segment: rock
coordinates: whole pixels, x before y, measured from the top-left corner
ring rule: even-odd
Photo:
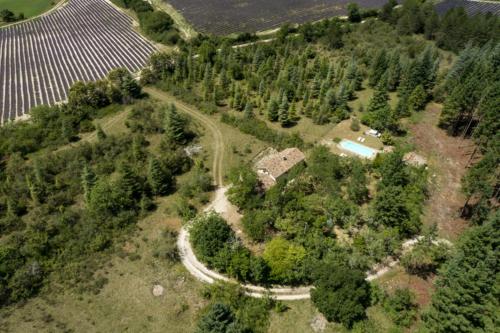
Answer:
[[[157,284],[155,285],[154,285],[152,290],[152,294],[156,297],[162,296],[164,292],[164,287],[158,284]]]

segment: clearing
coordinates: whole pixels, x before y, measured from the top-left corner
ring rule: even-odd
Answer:
[[[410,130],[410,143],[414,145],[417,152],[427,158],[430,171],[429,178],[431,183],[430,190],[430,196],[425,206],[423,222],[428,225],[436,223],[438,227],[440,236],[454,241],[467,226],[467,222],[460,217],[460,211],[465,202],[465,198],[461,190],[461,179],[467,171],[466,167],[474,146],[471,140],[450,136],[437,126],[441,112],[442,106],[431,102],[422,113],[417,121],[408,125]]]

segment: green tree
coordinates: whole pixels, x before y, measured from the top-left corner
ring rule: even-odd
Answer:
[[[251,101],[247,101],[246,106],[245,104],[244,114],[245,118],[249,119],[254,118],[253,107],[254,109],[253,103]]]
[[[7,9],[4,9],[0,11],[0,17],[3,22],[8,23],[13,22],[16,20],[15,15],[13,12]]]
[[[380,88],[382,87],[380,81],[387,69],[388,64],[387,53],[385,49],[381,47],[376,53],[370,66],[369,75],[369,85],[373,87],[377,86],[378,90],[384,90]],[[385,90],[387,87],[387,82],[385,82]]]
[[[343,39],[344,32],[343,32],[341,24],[337,21],[333,21],[327,29],[325,33],[324,41],[327,47],[328,47],[332,49],[337,49],[342,48],[344,44]]]
[[[339,322],[349,328],[356,322],[366,318],[365,310],[370,304],[370,286],[365,280],[365,275],[362,271],[349,268],[344,264],[332,259],[326,259],[316,266],[314,273],[314,289],[311,290],[311,297],[312,301],[321,313],[330,321]]]
[[[284,94],[282,98],[281,103],[278,110],[280,124],[284,127],[288,127],[291,123],[289,115],[289,104],[287,96]]]
[[[267,108],[267,116],[270,121],[274,122],[278,120],[279,118],[279,105],[277,101],[273,98],[271,98],[268,103]]]
[[[221,303],[214,303],[209,309],[199,320],[195,332],[198,333],[234,333],[239,332],[234,330],[235,319],[234,315],[229,307]]]
[[[301,282],[303,275],[303,269],[304,259],[306,255],[306,250],[302,246],[294,244],[280,237],[276,237],[267,243],[263,255],[265,261],[270,268],[270,279],[277,283],[294,283]]]
[[[481,226],[471,228],[460,238],[455,255],[444,265],[436,282],[436,288],[432,298],[432,303],[429,309],[423,316],[425,324],[429,331],[438,333],[459,332],[495,332],[498,327],[498,310],[500,305],[497,291],[499,270],[498,259],[498,239],[500,239],[500,215],[497,211]]]
[[[94,172],[92,170],[87,164],[85,164],[82,171],[82,175],[81,177],[84,199],[86,204],[90,203],[90,198],[92,189],[96,182],[96,176]]]
[[[373,211],[372,216],[374,223],[384,225],[393,228],[397,228],[402,235],[410,235],[415,234],[418,230],[419,226],[413,225],[410,215],[409,209],[407,205],[406,193],[403,188],[396,186],[390,186],[384,188],[377,193],[373,202]]]
[[[242,219],[242,224],[246,235],[248,235],[252,240],[260,242],[264,241],[266,237],[266,233],[268,229],[272,226],[274,218],[271,211],[267,210],[252,210],[245,213]]]
[[[357,160],[353,160],[351,164],[352,165],[350,177],[348,185],[348,193],[349,199],[358,204],[365,202],[368,198],[368,194],[369,194],[367,186],[366,186],[368,182],[366,176],[366,171],[362,163]]]
[[[258,201],[259,180],[256,173],[249,167],[240,167],[229,170],[229,179],[232,184],[227,193],[230,201],[237,206],[241,208],[250,208],[256,205]]]
[[[361,22],[361,18],[362,19],[359,7],[360,6],[356,3],[349,3],[347,7],[348,13],[348,18],[350,22],[356,23]]]
[[[186,143],[187,136],[186,133],[186,128],[187,124],[186,119],[181,116],[177,111],[175,104],[170,104],[165,110],[164,122],[164,126],[165,138],[168,143],[177,144],[182,144]]]
[[[425,107],[425,105],[427,101],[427,94],[424,89],[422,85],[418,85],[413,91],[410,95],[408,99],[409,109],[411,112],[415,112],[422,111]]]
[[[173,178],[171,173],[166,169],[162,167],[160,163],[156,158],[152,157],[149,161],[148,170],[148,181],[154,195],[164,195],[168,193],[172,189],[173,185]]]
[[[383,302],[384,308],[388,313],[392,320],[398,325],[406,327],[409,327],[416,318],[418,306],[415,300],[415,295],[407,288],[403,289],[396,289],[393,295],[388,296]]]
[[[195,219],[190,227],[190,239],[194,249],[199,258],[207,263],[212,264],[215,258],[219,252],[230,239],[234,237],[234,233],[224,219],[216,213],[209,213],[198,217]]]

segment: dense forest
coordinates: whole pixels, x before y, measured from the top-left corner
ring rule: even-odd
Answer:
[[[260,284],[313,285],[312,302],[328,321],[337,322],[356,332],[378,332],[377,326],[366,314],[369,306],[379,305],[401,331],[416,324],[422,332],[493,332],[498,326],[498,276],[500,128],[500,18],[489,14],[469,16],[459,7],[439,17],[430,2],[409,0],[398,6],[391,0],[379,11],[364,11],[350,4],[348,21],[335,18],[298,26],[284,25],[269,41],[248,33],[235,37],[199,36],[191,41],[181,41],[170,17],[142,0],[116,0],[119,5],[136,13],[144,33],[157,42],[178,45],[175,52],[153,54],[138,83],[128,71],[119,68],[100,81],[73,85],[67,104],[34,108],[29,121],[9,123],[0,128],[0,303],[3,307],[22,302],[58,284],[86,292],[98,292],[107,279],[95,273],[136,229],[137,222],[155,210],[156,199],[178,192],[179,200],[175,213],[185,221],[192,221],[191,240],[198,258],[212,268],[242,282]],[[245,237],[265,249],[259,254],[247,246],[218,214],[198,215],[195,208],[206,202],[213,183],[202,161],[188,156],[184,148],[199,135],[174,105],[162,105],[149,99],[141,89],[148,84],[162,89],[243,133],[276,148],[298,147],[307,153],[307,163],[296,168],[268,191],[263,191],[251,165],[241,165],[227,173],[229,200],[240,209]],[[470,225],[453,247],[438,244],[436,226],[423,226],[422,215],[429,193],[429,170],[405,163],[402,156],[413,148],[404,142],[408,135],[407,119],[420,115],[430,101],[443,104],[438,125],[450,135],[471,138],[475,144],[461,188],[467,198],[460,213]],[[271,311],[286,312],[286,305],[272,300],[248,298],[237,286],[214,285],[205,289],[203,295],[209,304],[199,315],[197,332],[266,332]],[[381,154],[373,161],[338,156],[293,131],[304,118],[321,127],[350,119],[353,130],[363,124],[380,131],[383,144],[394,146],[393,152]],[[364,280],[366,272],[389,258],[398,258],[407,274],[436,277],[431,304],[421,310],[411,290],[401,288],[389,293]],[[95,124],[98,119],[130,107],[126,121],[127,133],[111,136]],[[173,231],[157,255],[178,261]],[[418,235],[423,236],[411,252],[402,253],[402,242]],[[180,188],[176,178],[189,172],[189,177]],[[340,230],[352,241],[343,243],[335,231]],[[360,99],[360,91],[371,90],[370,99]],[[237,44],[254,41],[243,48]]]

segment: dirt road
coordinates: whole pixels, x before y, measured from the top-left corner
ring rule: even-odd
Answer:
[[[220,204],[228,201],[225,195],[227,187],[223,187],[223,182],[222,167],[224,153],[223,136],[214,120],[198,111],[192,107],[183,103],[166,93],[152,88],[146,88],[145,90],[152,97],[164,102],[174,103],[179,111],[187,113],[194,118],[199,121],[210,131],[213,138],[214,158],[212,171],[214,180],[218,188],[213,202],[208,205],[206,210],[213,210],[223,216],[227,214],[232,214],[230,204]],[[201,281],[211,284],[217,281],[222,281],[240,283],[208,268],[197,259],[191,246],[189,239],[189,225],[184,227],[180,230],[177,243],[182,263],[191,274]],[[293,288],[284,286],[282,287],[278,286],[270,289],[259,286],[247,284],[240,284],[249,296],[255,297],[259,298],[269,296],[279,300],[294,300],[309,299],[312,286],[306,286]],[[387,260],[387,265],[380,266],[367,273],[366,281],[371,281],[376,279],[387,273],[390,269],[398,264],[398,260]],[[420,236],[403,242],[403,248],[409,249],[417,243]],[[437,240],[436,242],[444,242],[449,245],[452,244],[445,240]]]

